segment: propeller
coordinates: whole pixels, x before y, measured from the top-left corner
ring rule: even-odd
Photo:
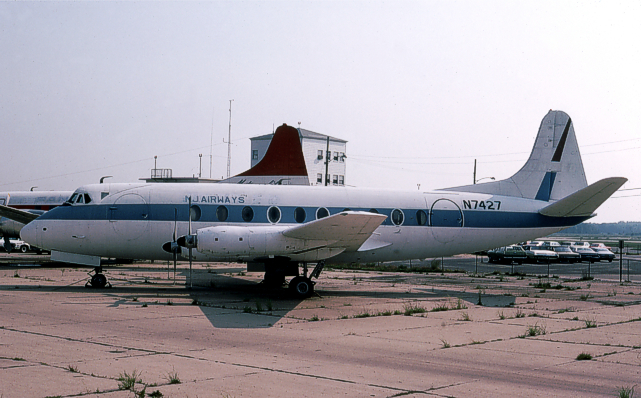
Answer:
[[[176,282],[176,271],[177,257],[179,252],[181,252],[181,248],[177,241],[177,207],[174,210],[174,228],[173,232],[172,241],[164,243],[162,247],[166,252],[171,252],[173,256],[174,272],[174,286]]]
[[[197,246],[197,236],[192,233],[192,216],[191,195],[189,198],[189,224],[188,235],[181,236],[177,241],[177,244],[181,246],[189,249],[190,278],[190,288],[193,287],[192,278],[192,249]]]

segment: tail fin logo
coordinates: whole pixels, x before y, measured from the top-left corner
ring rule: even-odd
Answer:
[[[556,150],[552,158],[553,163],[554,162],[560,162],[566,142],[569,130],[570,127],[572,122],[570,117],[568,120],[563,133]]]

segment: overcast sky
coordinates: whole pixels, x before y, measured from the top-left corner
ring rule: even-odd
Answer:
[[[232,98],[232,175],[246,170],[250,163],[250,137],[265,134],[285,123],[348,140],[346,184],[361,187],[381,187],[408,190],[441,188],[472,183],[473,161],[478,158],[478,177],[508,178],[522,166],[530,153],[541,120],[550,109],[563,110],[572,116],[589,184],[610,176],[626,176],[630,181],[599,209],[594,222],[641,221],[641,36],[641,2],[553,1],[419,1],[415,2],[337,1],[220,1],[202,2],[0,2],[0,190],[71,190],[112,174],[111,182],[132,182],[149,175],[157,155],[158,168],[172,168],[174,176],[190,176],[199,172],[199,153],[203,153],[203,177],[209,177],[210,152],[214,179],[226,175],[229,102]]]

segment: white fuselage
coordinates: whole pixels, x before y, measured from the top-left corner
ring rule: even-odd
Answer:
[[[232,227],[229,231],[243,231],[248,237],[246,247],[218,252],[193,250],[194,259],[198,261],[250,261],[271,256],[286,256],[294,261],[373,262],[437,257],[478,251],[545,236],[587,219],[544,217],[537,212],[549,202],[486,194],[444,191],[422,192],[404,192],[342,187],[242,185],[232,184],[99,184],[80,188],[76,192],[90,197],[89,203],[76,203],[55,208],[22,229],[22,239],[44,249],[94,256],[139,259],[169,260],[173,255],[162,249],[164,243],[174,240],[174,227],[178,237],[189,234],[189,197],[192,199],[192,231],[219,226]],[[389,216],[375,231],[361,249],[325,254],[294,253],[277,244],[270,244],[270,240],[278,239],[288,245],[280,234],[283,230],[321,218],[325,210],[332,215],[346,210],[374,212]]]

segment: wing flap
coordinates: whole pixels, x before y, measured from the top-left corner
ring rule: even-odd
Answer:
[[[366,212],[350,211],[346,211],[331,216],[310,222],[283,231],[283,235],[292,238],[307,240],[328,242],[327,247],[343,247],[349,251],[358,249],[372,234],[387,217],[384,215]]]
[[[39,217],[40,215],[17,209],[9,207],[4,205],[0,205],[0,216],[5,217],[23,224],[27,224],[32,221]]]
[[[601,180],[565,197],[546,207],[540,210],[539,213],[546,216],[558,217],[591,216],[596,209],[624,184],[628,179],[620,177],[613,177]]]

